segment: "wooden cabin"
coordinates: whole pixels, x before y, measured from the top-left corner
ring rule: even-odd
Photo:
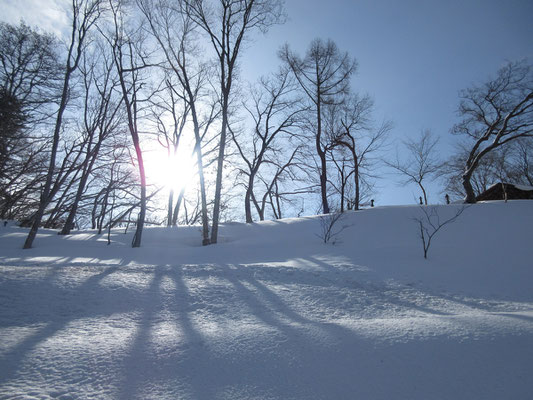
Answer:
[[[533,200],[533,186],[518,185],[514,184],[500,182],[493,185],[483,192],[476,197],[476,201],[504,200],[524,199],[528,199]]]

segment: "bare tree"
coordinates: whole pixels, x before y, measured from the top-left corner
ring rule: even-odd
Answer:
[[[210,243],[217,243],[218,227],[220,216],[223,170],[229,120],[230,98],[233,91],[238,58],[244,40],[254,30],[266,31],[271,25],[281,22],[283,17],[282,0],[182,0],[185,6],[184,10],[201,29],[206,33],[216,55],[220,87],[218,95],[221,109],[221,129],[219,139],[219,148],[213,212],[213,217]]]
[[[506,178],[506,182],[510,183],[533,186],[533,140],[526,138],[525,139],[517,140],[513,142],[506,154],[503,174]]]
[[[401,160],[397,153],[395,162],[385,162],[388,166],[394,169],[400,174],[406,177],[402,184],[416,183],[423,193],[424,205],[428,204],[427,192],[424,186],[424,180],[430,179],[436,176],[440,169],[442,164],[437,155],[437,147],[439,139],[432,134],[428,129],[422,131],[419,137],[415,139],[409,138],[403,142],[406,156]]]
[[[58,51],[58,42],[56,38],[49,34],[37,32],[23,23],[15,26],[0,21],[0,86],[4,94],[11,98],[16,99],[20,106],[21,111],[25,116],[27,122],[33,122],[48,118],[51,114],[50,103],[59,99],[60,94],[62,77]]]
[[[185,107],[191,118],[195,139],[195,150],[200,189],[202,232],[202,245],[210,245],[206,187],[204,172],[204,161],[202,149],[203,138],[216,116],[215,107],[210,107],[211,111],[203,118],[200,111],[202,98],[206,95],[206,89],[209,70],[208,65],[200,61],[200,50],[196,44],[198,39],[195,30],[198,22],[203,29],[210,28],[203,16],[203,7],[200,1],[190,5],[186,1],[179,3],[177,7],[167,1],[160,1],[156,4],[148,0],[137,0],[140,8],[149,23],[152,33],[163,52],[171,73],[175,76],[180,88],[172,87],[171,99],[173,95],[185,102]],[[177,216],[184,192],[183,188],[176,204],[173,221],[177,221]],[[222,56],[221,65],[225,65],[226,61]],[[223,47],[222,52],[228,49]],[[176,120],[174,126],[178,126]],[[224,40],[230,38],[225,36]]]
[[[292,70],[302,90],[312,105],[314,116],[314,136],[315,148],[320,161],[319,170],[322,206],[324,214],[330,213],[327,192],[327,144],[325,141],[323,129],[323,109],[326,105],[341,102],[343,96],[349,92],[350,78],[356,68],[356,62],[346,53],[342,53],[333,41],[329,40],[325,42],[320,39],[314,39],[303,59],[290,50],[289,46],[285,45],[280,51],[280,57]]]
[[[349,225],[338,226],[339,222],[342,222],[343,218],[345,214],[338,212],[334,212],[329,214],[323,215],[319,217],[320,225],[320,233],[316,235],[326,244],[330,243],[334,245],[338,243],[338,237],[342,231],[349,227]]]
[[[181,147],[183,135],[187,122],[190,110],[189,105],[174,93],[179,93],[179,84],[175,83],[171,76],[166,75],[164,79],[164,84],[162,89],[152,98],[151,102],[153,105],[150,119],[152,120],[159,145],[163,147],[166,151],[169,164],[172,167],[177,157],[178,152]],[[174,207],[174,187],[169,187],[167,210],[167,226],[172,226]],[[179,171],[173,171],[174,173],[179,174]]]
[[[48,162],[45,155],[48,147],[52,145],[47,137],[39,132],[49,129],[47,125],[50,121],[54,103],[58,99],[61,83],[61,67],[59,62],[58,41],[51,35],[37,32],[23,23],[16,26],[1,22],[0,27],[0,215],[4,218],[16,218],[22,221],[34,214],[39,204],[38,193],[45,179],[46,169],[42,167]]]
[[[498,148],[518,139],[533,136],[533,69],[525,61],[509,63],[499,70],[497,76],[484,84],[474,86],[461,92],[461,100],[458,113],[462,116],[462,121],[454,126],[452,133],[463,135],[467,138],[469,151],[466,160],[462,177],[462,183],[466,194],[465,203],[475,203],[475,196],[471,181],[472,176],[485,156]]]
[[[352,94],[339,104],[331,104],[326,106],[326,118],[328,122],[327,136],[332,144],[331,153],[338,170],[341,174],[341,209],[343,209],[342,198],[346,196],[345,187],[347,178],[352,176],[354,195],[346,197],[353,198],[349,205],[350,209],[358,210],[361,205],[363,178],[372,176],[369,170],[373,168],[379,151],[383,149],[385,142],[392,127],[392,123],[386,120],[376,127],[372,119],[372,114],[374,105],[373,101],[368,95],[362,96]],[[344,164],[340,167],[335,160],[334,153],[339,151],[339,147],[348,150],[348,158],[343,155]]]
[[[295,84],[291,82],[288,69],[281,69],[278,73],[270,78],[262,78],[256,88],[252,90],[251,105],[243,104],[253,121],[251,136],[238,137],[231,128],[232,137],[245,166],[239,170],[246,178],[245,189],[246,189],[244,202],[246,222],[249,223],[253,222],[251,205],[254,194],[254,186],[259,170],[266,164],[274,164],[280,158],[284,148],[293,144],[290,140],[295,138],[297,126],[299,122],[299,116],[304,110],[299,102],[298,98],[294,96]],[[276,188],[276,179],[269,187]],[[251,148],[245,147],[244,143],[251,143]],[[259,214],[264,217],[264,212]],[[267,191],[272,194],[272,190]]]
[[[95,23],[101,12],[101,0],[72,0],[72,9],[71,36],[68,48],[64,70],[64,74],[62,92],[57,112],[49,164],[48,171],[41,195],[39,207],[36,213],[32,226],[24,244],[23,248],[27,249],[31,248],[41,222],[45,209],[52,199],[50,192],[55,166],[63,119],[63,115],[68,103],[70,82],[72,75],[76,70],[85,47],[88,32]]]
[[[297,145],[293,147],[288,159],[282,161],[272,159],[264,163],[267,166],[271,167],[269,174],[257,173],[256,177],[263,185],[263,195],[257,195],[257,190],[251,191],[251,199],[262,222],[265,218],[266,205],[270,205],[275,219],[282,219],[282,203],[287,202],[291,202],[289,196],[304,194],[311,192],[308,188],[294,188],[293,184],[301,180],[295,171],[301,171],[303,164],[301,158],[303,154],[301,145]],[[289,181],[292,189],[289,191],[282,189],[286,181]]]
[[[459,216],[469,207],[464,205],[455,210],[454,214],[450,217],[442,220],[438,210],[438,206],[420,206],[421,216],[415,217],[412,219],[417,223],[419,230],[419,237],[422,243],[423,247],[424,258],[426,259],[433,239],[438,232],[445,226],[456,221]]]
[[[122,93],[122,98],[127,120],[128,128],[135,150],[136,160],[139,172],[140,186],[140,209],[136,224],[136,230],[132,242],[132,247],[140,247],[146,215],[147,202],[146,185],[146,177],[143,154],[141,147],[139,131],[139,124],[144,112],[143,105],[149,95],[143,92],[146,85],[147,69],[155,66],[149,62],[150,55],[146,45],[146,38],[141,24],[133,19],[127,19],[129,11],[126,2],[109,0],[109,7],[112,13],[113,23],[110,33],[102,33],[112,48],[113,59]]]
[[[104,53],[98,53],[101,49],[84,56],[80,70],[83,76],[84,93],[83,98],[83,120],[81,129],[84,134],[87,145],[80,167],[80,177],[76,192],[63,227],[60,234],[65,235],[70,234],[76,214],[88,181],[99,155],[105,139],[109,137],[113,132],[119,128],[121,122],[119,109],[121,105],[121,98],[117,99],[117,88],[118,84],[117,77],[113,75],[113,61]]]

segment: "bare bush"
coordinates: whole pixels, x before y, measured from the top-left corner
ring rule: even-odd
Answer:
[[[462,206],[455,212],[453,216],[445,220],[441,220],[441,216],[439,214],[437,206],[420,206],[421,213],[423,214],[412,219],[417,222],[419,229],[419,236],[422,242],[424,255],[424,258],[427,259],[428,252],[433,239],[438,232],[446,225],[454,222],[469,206]]]
[[[343,225],[339,227],[339,223],[344,219],[345,214],[340,212],[335,212],[320,216],[320,233],[316,235],[325,243],[335,244],[339,243],[339,234],[350,226],[348,225]]]

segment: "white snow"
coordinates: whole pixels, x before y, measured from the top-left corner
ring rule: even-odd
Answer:
[[[514,187],[520,190],[525,191],[533,191],[533,186],[524,185],[520,185],[514,184]]]
[[[507,185],[512,186],[522,191],[533,191],[533,186],[523,185],[505,182],[504,184]],[[491,185],[487,190],[489,190],[496,186],[503,185],[501,184],[503,183],[499,182]]]
[[[323,244],[316,234],[320,233],[320,218],[312,217],[251,224],[229,224],[221,227],[221,241],[215,246],[201,247],[198,227],[150,228],[143,235],[143,248],[130,249],[131,236],[115,230],[111,247],[106,245],[106,237],[87,231],[62,238],[53,231],[40,231],[33,250],[20,250],[27,230],[12,226],[0,227],[0,398],[29,399],[527,399],[533,392],[533,249],[532,242],[533,200],[478,204],[467,209],[456,222],[439,231],[425,261],[414,218],[421,212],[418,207],[384,207],[347,213],[340,224],[349,226],[339,235],[339,245]],[[452,215],[459,205],[437,206],[442,219]]]

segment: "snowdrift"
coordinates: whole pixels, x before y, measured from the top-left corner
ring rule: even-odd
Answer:
[[[113,230],[111,246],[92,230],[61,237],[54,231],[41,230],[31,250],[21,250],[27,231],[11,225],[0,229],[0,398],[175,399],[473,399],[528,398],[533,392],[533,252],[532,240],[533,201],[477,203],[436,234],[425,261],[416,219],[422,216],[420,207],[383,207],[346,213],[334,227],[336,245],[326,244],[319,238],[324,216],[222,226],[219,244],[202,248],[199,227],[146,228],[141,249],[130,248],[131,234]],[[434,206],[441,222],[452,216],[461,205]]]

